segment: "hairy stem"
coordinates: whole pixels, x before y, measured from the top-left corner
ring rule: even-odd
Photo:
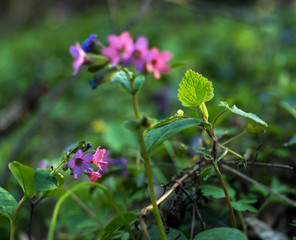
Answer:
[[[156,201],[152,179],[152,173],[151,169],[149,156],[148,156],[144,140],[142,128],[140,125],[137,130],[142,156],[144,160],[144,163],[146,175],[150,196],[151,201],[153,208],[153,212],[158,229],[162,240],[166,240],[166,236],[161,218]],[[135,115],[138,121],[139,120],[140,120],[139,110],[136,92],[135,87],[134,78],[131,78],[132,95],[133,104]]]
[[[12,220],[11,221],[10,239],[10,240],[14,240],[15,238],[15,227],[18,215],[19,212],[22,206],[27,199],[26,195],[25,197],[24,195],[23,197],[19,202],[17,206]]]
[[[221,185],[223,189],[227,203],[229,210],[231,218],[232,226],[232,227],[236,228],[236,221],[234,213],[230,199],[225,183],[221,173],[217,164],[214,163],[214,161],[212,161],[212,164],[219,179]]]

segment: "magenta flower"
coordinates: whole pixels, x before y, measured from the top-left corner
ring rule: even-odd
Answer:
[[[102,167],[108,165],[107,158],[104,157],[105,153],[106,153],[106,149],[100,149],[100,146],[99,146],[96,151],[94,155],[93,154],[92,162],[98,166],[99,171],[102,171]],[[107,157],[109,154],[110,153],[107,153]]]
[[[113,67],[117,66],[121,61],[124,64],[126,64],[132,53],[133,47],[133,41],[129,33],[128,32],[124,32],[119,36],[113,35],[109,35],[108,37],[108,41],[110,45],[102,50],[102,55],[103,55],[109,58]]]
[[[167,64],[168,61],[172,58],[172,54],[171,53],[167,51],[161,52],[155,47],[154,47],[147,53],[146,58],[146,67],[148,72],[154,72],[154,77],[157,79],[159,79],[161,75],[161,73],[167,73],[171,71],[171,69]]]
[[[70,46],[69,52],[73,57],[74,58],[73,67],[74,68],[73,75],[76,75],[81,65],[85,63],[86,61],[86,54],[80,46],[79,43],[75,43],[77,44],[75,45]]]
[[[88,173],[88,176],[91,181],[92,182],[98,181],[97,180],[97,179],[102,177],[102,176],[99,172],[99,171],[94,172],[94,171],[90,173]]]
[[[146,37],[144,36],[143,36],[138,37],[138,38],[133,46],[133,48],[131,57],[130,61],[132,65],[133,64],[138,72],[143,72],[145,67],[146,59],[145,57],[148,51],[148,41]]]
[[[93,169],[91,165],[91,162],[93,158],[93,155],[89,153],[85,154],[83,152],[80,148],[76,153],[74,157],[68,162],[68,166],[73,170],[73,175],[75,179],[79,178],[82,173],[92,173],[93,171]]]

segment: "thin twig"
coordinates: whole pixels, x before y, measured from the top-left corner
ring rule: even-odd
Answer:
[[[275,191],[269,187],[266,186],[253,179],[238,171],[224,164],[221,164],[222,167],[227,170],[238,176],[243,179],[253,184],[257,185],[271,193],[275,195],[283,200],[287,203],[296,208],[296,202],[293,200]]]
[[[182,184],[186,179],[197,171],[203,166],[206,164],[202,162],[201,162],[195,166],[194,167],[193,169],[189,171],[185,174],[179,179],[175,181],[174,185],[163,195],[156,201],[157,205],[158,205],[168,198],[172,192]],[[140,215],[138,216],[145,216],[147,212],[148,211],[153,209],[153,207],[151,203],[150,205],[142,209]]]
[[[202,218],[197,205],[195,201],[186,190],[182,187],[182,183],[179,183],[179,187],[186,195],[191,201],[195,209],[197,215],[199,219],[202,231],[204,231],[205,230],[205,226],[204,226]]]
[[[141,230],[142,230],[144,237],[146,240],[150,240],[150,237],[147,229],[146,226],[144,219],[144,217],[142,217],[140,221]]]
[[[289,165],[283,164],[273,163],[269,163],[253,162],[247,162],[247,165],[251,165],[262,166],[267,167],[282,168],[292,170],[294,170],[294,167]],[[225,161],[227,162],[223,162],[226,164],[237,164],[237,161]]]

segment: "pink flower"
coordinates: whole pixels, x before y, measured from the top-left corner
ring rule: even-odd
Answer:
[[[108,165],[108,163],[109,162],[103,161],[107,159],[105,157],[104,159],[105,152],[106,154],[106,149],[100,149],[100,147],[98,147],[94,155],[93,154],[92,162],[98,166],[99,171],[102,171],[102,167]],[[108,153],[107,155],[109,155]]]
[[[86,54],[80,46],[79,43],[75,43],[77,44],[75,45],[70,46],[69,52],[73,57],[74,58],[73,67],[74,68],[73,75],[76,75],[81,65],[85,63],[86,61]]]
[[[161,75],[161,73],[167,73],[171,71],[171,69],[167,64],[168,61],[172,58],[172,54],[171,53],[167,51],[161,52],[156,48],[154,47],[147,53],[146,58],[146,67],[148,72],[154,72],[154,77],[157,79],[159,79]]]
[[[85,154],[83,152],[80,148],[76,153],[74,157],[68,162],[68,166],[73,170],[73,175],[75,179],[79,178],[82,173],[92,173],[93,171],[93,169],[91,165],[91,162],[93,158],[93,155],[89,153]]]
[[[133,48],[131,57],[130,61],[132,65],[133,64],[138,72],[143,72],[145,66],[146,60],[145,55],[147,54],[148,50],[148,41],[146,37],[144,36],[143,36],[138,37],[138,38],[133,46]]]
[[[128,32],[124,32],[119,36],[113,35],[109,35],[108,37],[108,41],[110,45],[102,50],[102,55],[103,55],[109,58],[113,67],[117,66],[121,61],[124,64],[126,64],[132,53],[133,47],[133,41],[129,33]]]
[[[94,171],[90,173],[89,172],[88,176],[91,181],[92,182],[98,181],[97,180],[97,179],[102,177],[102,176],[99,172],[99,171],[94,172]]]

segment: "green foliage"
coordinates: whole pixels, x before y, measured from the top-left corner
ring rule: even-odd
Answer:
[[[6,217],[9,218],[10,222],[12,220],[15,210],[17,206],[17,202],[13,196],[7,191],[1,187],[0,188],[0,214],[1,214]]]
[[[211,185],[206,184],[202,184],[204,185],[201,185],[201,190],[203,195],[206,196],[211,196],[215,198],[225,198],[225,195],[223,189],[219,187]],[[233,188],[227,187],[228,195],[229,193],[230,198],[234,198],[236,192],[235,191]]]
[[[261,134],[265,133],[265,129],[263,127],[250,123],[248,123],[247,127],[247,131],[254,134]]]
[[[15,161],[9,164],[9,168],[14,177],[16,178],[20,186],[21,186],[26,197],[29,198],[33,197],[35,193],[34,178],[35,172],[33,169],[18,162]]]
[[[194,237],[194,240],[237,240],[247,240],[247,237],[239,230],[234,228],[224,227],[218,227],[220,228],[215,228],[201,232]]]
[[[36,192],[53,190],[59,187],[58,184],[57,178],[55,176],[51,175],[49,171],[42,169],[38,168],[36,171],[34,178],[34,180]]]
[[[135,76],[134,77],[132,72],[129,72],[129,76],[126,71],[120,70],[115,73],[115,75],[113,75],[111,79],[111,83],[116,84],[118,84],[121,88],[125,90],[129,93],[132,93],[131,80],[129,79],[135,77],[134,81],[135,87],[135,88],[136,93],[141,87],[144,82],[145,78],[141,75]]]
[[[240,200],[232,202],[232,206],[235,210],[243,212],[244,211],[257,212],[258,210],[254,207],[251,205],[249,204],[254,203],[258,201],[254,199],[240,199]]]
[[[245,117],[254,121],[266,127],[268,126],[267,123],[260,119],[259,117],[252,113],[247,113],[236,107],[235,104],[231,109],[229,106],[226,102],[222,102],[222,100],[219,104],[219,106],[226,108],[226,109],[235,114]]]
[[[99,240],[107,240],[111,239],[112,235],[127,224],[131,222],[136,219],[137,219],[137,215],[135,213],[131,212],[122,212],[120,217],[119,215],[118,215],[113,218],[106,226],[103,231],[99,234],[98,239]],[[122,220],[123,217],[125,220],[125,224]]]
[[[176,118],[165,120],[161,123],[155,125],[156,127],[149,130],[144,136],[145,143],[146,147],[148,153],[157,146],[161,143],[169,138],[175,134],[183,130],[194,126],[199,126],[208,127],[211,125],[206,123],[205,123],[197,119],[182,117],[178,118]]]
[[[214,95],[213,93],[213,89],[212,82],[209,81],[204,77],[200,74],[191,70],[188,70],[180,83],[180,85],[178,91],[178,97],[184,106],[189,107],[199,106],[203,104],[203,103],[212,99]]]
[[[168,227],[166,229],[166,236],[167,240],[174,240],[178,235],[178,240],[187,240],[186,236],[179,230],[174,228]],[[148,228],[148,232],[151,239],[156,240],[161,240],[161,238],[159,234],[156,226],[154,225],[152,225],[152,226]],[[141,240],[145,240],[144,235],[141,239]]]

